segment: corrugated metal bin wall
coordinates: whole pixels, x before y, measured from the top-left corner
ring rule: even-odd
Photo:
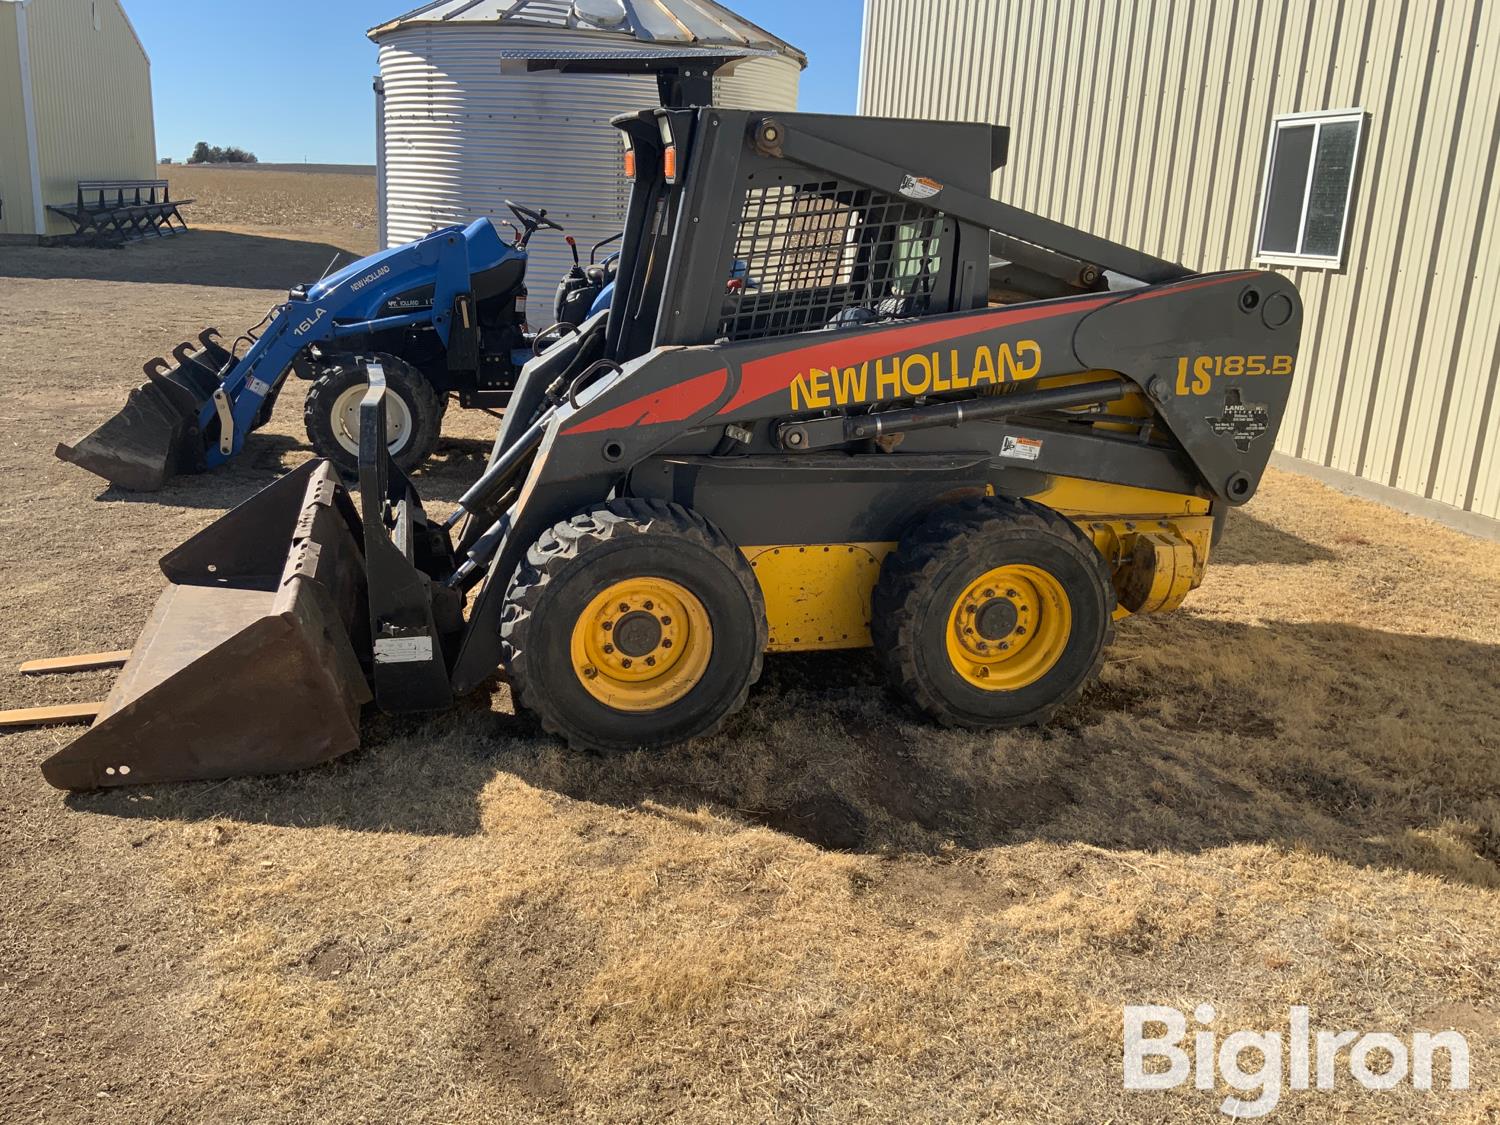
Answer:
[[[618,135],[607,123],[611,116],[658,104],[654,78],[502,73],[496,53],[501,49],[599,47],[599,34],[470,24],[451,28],[417,26],[380,37],[379,65],[384,87],[384,160],[387,246],[415,239],[440,226],[483,216],[510,219],[504,199],[546,210],[578,240],[585,256],[590,244],[620,230],[629,193],[621,171],[622,150]],[[742,63],[733,77],[721,78],[718,96],[727,104],[746,104],[742,97],[768,109],[795,109],[800,67],[791,59]],[[572,262],[560,235],[545,230],[534,238],[527,276],[533,304],[551,301],[551,290]]]
[[[1279,442],[1280,451],[1486,516],[1500,517],[1500,288],[1489,282],[1500,268],[1500,183],[1495,174],[1500,135],[1500,5],[1479,0],[1346,0],[1318,5],[1296,0],[1097,0],[1057,3],[1023,0],[867,0],[861,79],[861,113],[991,121],[1013,127],[1011,165],[996,177],[999,198],[1206,271],[1251,265],[1267,139],[1274,115],[1303,111],[1360,107],[1369,113],[1342,269],[1289,268],[1307,303],[1301,380]]]

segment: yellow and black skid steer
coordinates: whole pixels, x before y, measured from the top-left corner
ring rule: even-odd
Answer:
[[[747,699],[766,653],[872,647],[892,686],[937,723],[975,728],[1044,722],[1094,677],[1118,616],[1173,610],[1202,579],[1225,511],[1255,494],[1288,399],[1300,339],[1301,303],[1290,280],[1270,272],[1199,273],[991,199],[990,182],[1006,160],[1009,131],[986,125],[694,108],[650,110],[616,119],[633,181],[612,302],[524,366],[483,474],[439,523],[386,452],[383,373],[373,360],[361,416],[358,500],[326,462],[311,462],[250,499],[162,560],[169,585],[93,728],[43,766],[52,784],[72,789],[309,767],[356,747],[362,706],[401,711],[437,710],[501,672],[543,727],[581,748],[612,750],[667,744],[712,732]]]

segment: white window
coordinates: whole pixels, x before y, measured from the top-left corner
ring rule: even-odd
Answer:
[[[1256,258],[1265,262],[1337,268],[1342,264],[1365,114],[1360,110],[1283,115],[1274,120],[1268,145],[1256,242]]]

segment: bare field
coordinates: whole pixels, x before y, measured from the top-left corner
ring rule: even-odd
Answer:
[[[1216,1005],[1218,1029],[1284,1027],[1289,1004],[1308,1004],[1321,1028],[1465,1030],[1474,1058],[1468,1093],[1364,1092],[1344,1073],[1333,1092],[1286,1093],[1273,1121],[1496,1121],[1500,1104],[1500,547],[1274,472],[1255,501],[1234,516],[1207,582],[1174,617],[1124,622],[1101,682],[1050,729],[979,736],[931,728],[882,690],[868,655],[772,658],[746,709],[717,739],[663,753],[604,758],[570,753],[514,714],[502,684],[435,719],[372,719],[362,751],[301,776],[66,796],[45,786],[36,766],[72,736],[61,728],[0,738],[0,1120],[62,1122],[1209,1120],[1225,1090],[1130,1094],[1120,1089],[1122,1004]],[[6,707],[102,696],[108,674],[22,681],[12,667],[26,657],[129,646],[161,587],[154,558],[305,457],[296,381],[237,465],[143,498],[116,493],[50,454],[118,406],[146,359],[211,323],[235,330],[254,322],[288,285],[318,275],[334,248],[363,253],[374,242],[370,179],[357,201],[340,177],[202,172],[171,168],[175,190],[209,200],[221,229],[119,251],[0,249],[0,468],[9,487],[0,515],[0,695]],[[441,513],[478,471],[493,420],[453,409],[438,463],[418,481]]]
[[[195,201],[183,210],[190,227],[260,227],[292,232],[294,238],[321,237],[327,231],[338,231],[351,249],[367,254],[377,248],[376,181],[372,175],[352,173],[310,173],[302,171],[176,164],[157,166],[157,177],[168,179],[173,197]]]

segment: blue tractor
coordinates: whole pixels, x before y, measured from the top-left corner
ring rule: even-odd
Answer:
[[[447,402],[455,396],[463,407],[504,408],[523,363],[607,302],[612,260],[583,267],[571,236],[575,265],[557,288],[553,326],[533,336],[527,333],[524,302],[528,242],[540,230],[563,231],[545,212],[506,202],[516,221],[508,242],[490,219],[440,229],[417,241],[362,259],[312,284],[298,286],[257,325],[226,347],[212,329],[144,367],[148,381],[132,392],[121,411],[74,445],[58,445],[57,455],[131,491],[155,491],[175,474],[207,471],[237,456],[251,432],[266,422],[289,373],[312,382],[303,409],[307,435],[316,452],[350,476],[357,471],[360,402],[368,386],[361,360],[378,359],[389,383],[389,446],[395,464],[407,472],[422,464],[436,447]]]

